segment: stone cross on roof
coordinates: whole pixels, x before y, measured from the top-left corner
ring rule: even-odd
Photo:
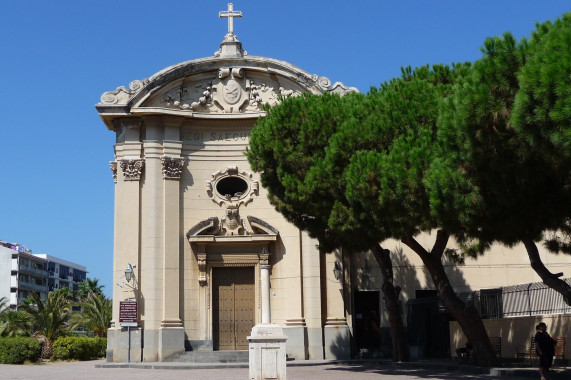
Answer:
[[[233,31],[233,19],[234,17],[241,18],[242,16],[242,12],[240,11],[236,11],[234,12],[232,3],[228,3],[228,11],[220,11],[219,13],[219,17],[222,18],[228,18],[228,34],[234,34]]]

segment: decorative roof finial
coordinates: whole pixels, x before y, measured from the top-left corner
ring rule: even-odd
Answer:
[[[233,18],[235,17],[240,18],[242,17],[242,13],[243,12],[239,11],[234,12],[232,3],[228,3],[228,11],[220,11],[219,14],[219,18],[228,18],[228,34],[230,35],[234,35],[233,28]]]
[[[242,17],[242,11],[233,11],[233,4],[228,2],[228,11],[219,11],[219,18],[228,18],[228,31],[223,42],[220,45],[220,50],[215,53],[215,57],[226,58],[231,58],[242,57],[248,53],[242,49],[242,44],[238,41],[237,37],[234,33],[233,28],[233,20],[235,17],[240,18]]]

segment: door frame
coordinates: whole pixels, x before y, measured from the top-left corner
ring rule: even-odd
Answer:
[[[197,244],[195,252],[198,266],[198,278],[200,283],[198,305],[200,311],[199,318],[199,323],[202,339],[210,340],[214,344],[213,340],[214,336],[213,329],[214,325],[213,320],[214,316],[213,307],[213,288],[212,284],[213,274],[213,269],[221,267],[225,268],[248,267],[254,267],[254,284],[255,294],[254,317],[254,324],[261,323],[261,265],[268,264],[270,253],[270,243],[273,243],[274,239],[265,239],[261,241],[236,242],[232,244],[231,243]]]

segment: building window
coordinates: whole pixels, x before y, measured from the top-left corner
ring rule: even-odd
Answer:
[[[502,291],[501,287],[496,289],[485,289],[480,291],[480,314],[483,319],[503,318],[503,306]]]

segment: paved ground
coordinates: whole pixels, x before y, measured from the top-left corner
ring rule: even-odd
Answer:
[[[443,380],[462,379],[470,380],[515,379],[539,379],[537,369],[513,369],[518,372],[509,371],[497,372],[493,375],[480,373],[476,373],[479,369],[454,365],[450,366],[431,363],[417,363],[411,364],[367,363],[325,364],[318,365],[288,366],[287,373],[288,380],[308,380],[312,379],[333,380],[361,379],[365,380],[374,379],[410,380],[417,379]],[[248,368],[225,368],[207,369],[203,368],[183,369],[159,369],[140,366],[136,368],[95,367],[104,363],[104,359],[94,361],[23,365],[0,365],[0,379],[45,380],[64,380],[68,379],[91,380],[111,379],[116,380],[167,379],[172,380],[180,378],[187,379],[216,380],[243,380],[248,379]],[[551,379],[571,379],[569,369],[567,371],[556,373]]]

